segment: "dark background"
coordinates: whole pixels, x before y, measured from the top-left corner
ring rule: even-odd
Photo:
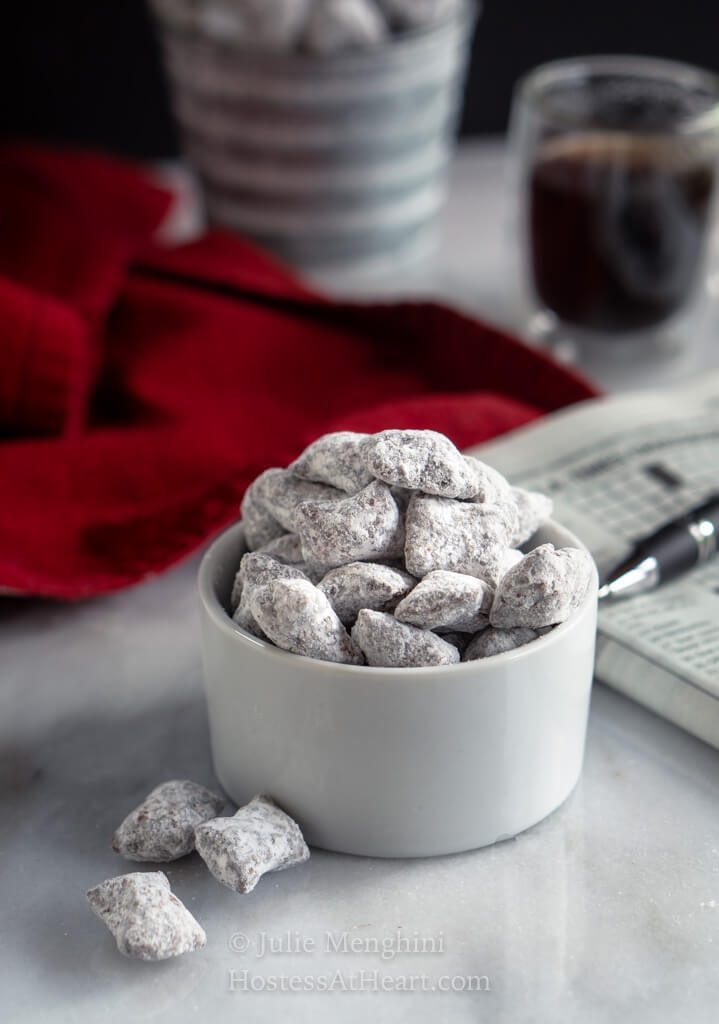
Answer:
[[[94,145],[129,155],[159,157],[174,155],[177,145],[151,22],[143,0],[24,0],[4,7],[0,37],[0,134]],[[719,70],[719,0],[684,0],[680,3],[635,0],[486,0],[476,36],[463,128],[465,133],[503,132],[506,124],[512,86],[522,72],[545,60],[582,53],[619,52],[671,57]]]

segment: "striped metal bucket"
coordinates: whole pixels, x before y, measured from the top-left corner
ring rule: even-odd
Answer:
[[[326,57],[251,52],[208,37],[185,19],[168,16],[172,5],[156,0],[166,63],[185,151],[201,178],[209,220],[245,234],[296,266],[311,267],[413,252],[427,243],[444,199],[447,162],[451,154],[477,5],[465,0],[454,18],[424,30],[405,33],[378,49]]]

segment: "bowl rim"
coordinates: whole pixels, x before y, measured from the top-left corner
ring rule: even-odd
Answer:
[[[530,659],[537,650],[559,642],[587,612],[591,605],[597,606],[598,574],[596,564],[592,558],[593,567],[592,578],[582,601],[566,621],[557,625],[548,633],[518,648],[482,659],[443,665],[390,667],[386,666],[352,665],[344,663],[327,661],[289,652],[251,634],[235,623],[219,600],[213,582],[215,564],[230,535],[242,535],[242,525],[239,519],[220,533],[212,542],[203,555],[198,572],[198,591],[203,608],[217,627],[230,636],[239,645],[250,644],[270,658],[278,659],[278,669],[288,668],[299,658],[312,663],[319,673],[342,674],[360,680],[378,680],[378,673],[389,673],[398,679],[425,678],[435,673],[451,671],[451,678],[466,679],[468,674],[488,674],[495,667]],[[551,517],[543,525],[558,528],[568,534],[574,544],[567,544],[588,551],[587,547],[572,532]]]

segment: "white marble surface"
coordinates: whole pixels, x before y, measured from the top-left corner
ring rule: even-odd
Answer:
[[[167,867],[174,888],[209,932],[205,951],[156,966],[124,960],[84,902],[85,888],[130,867],[108,845],[115,824],[156,782],[180,775],[212,784],[202,687],[194,578],[196,558],[162,577],[120,594],[70,607],[8,599],[0,603],[0,870],[0,1019],[7,1022],[252,1021],[433,1022],[573,1022],[714,1022],[719,998],[719,754],[601,686],[594,692],[584,776],[568,803],[546,821],[516,839],[476,853],[422,861],[380,861],[315,852],[308,865],[265,878],[251,895],[239,898],[213,881],[195,856]],[[501,239],[499,150],[467,149],[458,165],[433,289],[472,309],[485,308],[496,319],[511,323],[512,303],[494,249]],[[241,989],[259,976],[304,987],[332,979],[335,992],[248,992]],[[433,940],[439,952],[406,952],[386,960],[370,950],[384,939],[396,949],[398,933],[411,940]],[[428,985],[475,976],[483,991],[417,991],[422,974]],[[287,935],[315,949],[261,956],[263,936],[279,942]],[[719,350],[699,339],[691,357],[697,365],[719,362]],[[423,271],[416,271],[390,288],[420,289]],[[416,991],[372,992],[387,977]],[[356,952],[327,951],[327,935],[336,943],[359,941]],[[654,368],[621,385],[659,381],[663,372]],[[353,290],[375,291],[376,283],[354,281]],[[364,992],[340,990],[357,982],[364,971]]]

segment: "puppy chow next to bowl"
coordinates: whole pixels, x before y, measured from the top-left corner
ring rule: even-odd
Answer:
[[[128,858],[169,862],[196,850],[214,877],[238,893],[250,893],[263,874],[299,865],[311,857],[299,825],[267,795],[257,795],[230,817],[218,817],[226,801],[192,780],[173,780],[156,786],[141,804],[127,816],[114,834],[113,848]],[[206,932],[171,890],[169,880],[162,871],[131,873],[110,878],[86,892],[89,905],[114,936],[119,951],[125,956],[148,961],[160,961],[205,947]]]
[[[163,871],[153,872],[136,872],[106,880],[87,892],[87,899],[93,911],[107,927],[115,938],[119,951],[125,956],[146,961],[160,961],[202,948],[206,943],[206,933],[183,904],[171,891],[169,881]]]
[[[203,786],[188,780],[172,780],[156,786],[139,806],[130,812],[115,832],[112,844],[113,849],[128,859],[136,861],[170,862],[185,856],[194,850],[194,831],[197,826],[217,816],[224,807],[224,799]]]
[[[196,829],[195,840],[197,852],[217,880],[236,892],[246,894],[253,890],[262,876],[271,871],[283,870],[302,863],[310,858],[310,853],[298,824],[268,796],[258,795],[231,817],[216,818]]]
[[[512,486],[497,470],[459,452],[447,437],[430,430],[388,430],[372,435],[338,431],[315,440],[287,469],[269,468],[248,488],[240,510],[248,553],[241,553],[229,610],[237,625],[291,653],[347,664],[397,668],[452,664],[500,654],[532,642],[566,619],[581,605],[592,576],[592,560],[585,550],[543,544],[527,552],[520,550],[551,515],[553,502],[547,496]]]

